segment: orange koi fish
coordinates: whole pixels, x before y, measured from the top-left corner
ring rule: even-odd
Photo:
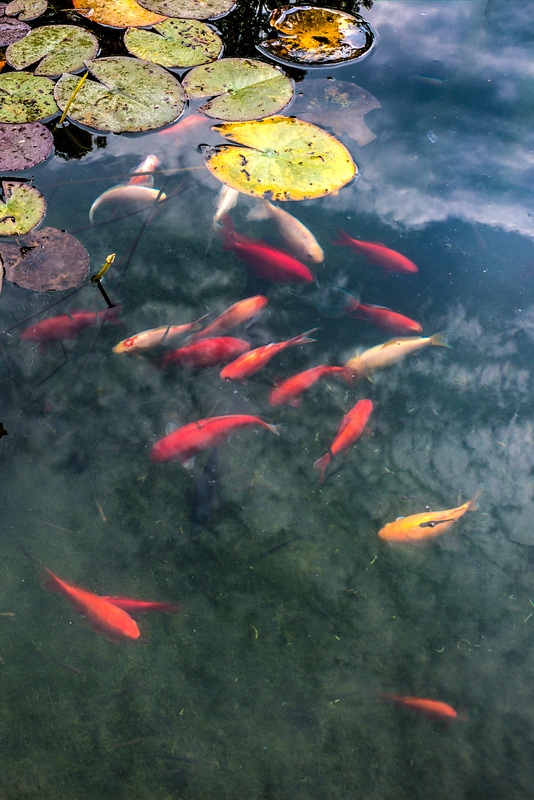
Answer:
[[[60,579],[46,567],[44,567],[48,577],[43,585],[47,590],[63,594],[69,601],[75,610],[87,618],[91,626],[96,632],[104,634],[109,640],[115,642],[135,640],[139,638],[140,632],[136,622],[127,612],[113,603],[105,597],[100,596]]]
[[[205,126],[213,124],[214,120],[199,113],[191,113],[176,123],[157,132],[157,135],[165,138],[172,137],[188,136]]]
[[[456,719],[462,719],[456,710],[448,704],[440,701],[415,697],[383,694],[382,699],[392,703],[399,707],[407,708],[411,711],[427,718],[444,722],[450,722]]]
[[[200,340],[175,350],[170,350],[163,358],[161,363],[163,368],[171,366],[182,366],[192,369],[198,369],[216,366],[234,359],[250,349],[250,345],[247,341],[231,337],[214,337]]]
[[[98,196],[91,206],[89,213],[89,219],[93,223],[95,214],[102,207],[120,204],[128,205],[136,209],[140,209],[151,206],[157,199],[159,203],[166,198],[166,194],[153,187],[154,181],[151,175],[138,175],[139,172],[146,172],[155,170],[159,162],[157,156],[149,154],[133,171],[133,175],[128,182],[115,185]]]
[[[328,453],[314,463],[314,469],[320,470],[321,474],[319,484],[323,482],[325,470],[332,458],[341,453],[347,452],[350,446],[360,437],[364,430],[370,415],[373,409],[373,402],[367,399],[364,399],[357,402],[355,406],[344,416],[338,428],[338,430]]]
[[[204,329],[192,337],[192,341],[194,341],[222,333],[238,326],[254,318],[259,312],[268,302],[267,296],[257,295],[252,297],[239,301],[231,306],[219,316]]]
[[[278,343],[272,343],[255,349],[245,353],[229,364],[221,371],[220,375],[223,380],[231,380],[242,381],[256,373],[266,365],[273,357],[286,348],[290,346],[314,342],[315,339],[309,338],[309,334],[318,329],[314,328],[289,340]]]
[[[102,599],[127,612],[128,614],[133,615],[144,613],[165,613],[176,614],[181,612],[182,608],[179,604],[167,602],[158,602],[137,600],[133,599],[114,596],[104,596]]]
[[[338,239],[331,243],[335,245],[348,246],[355,252],[362,255],[374,265],[380,267],[388,272],[409,273],[414,273],[418,272],[418,268],[413,262],[403,255],[391,249],[380,243],[366,242],[356,240],[347,235],[343,230],[339,229],[338,234]]]
[[[358,318],[366,320],[370,322],[380,329],[400,334],[405,333],[422,333],[422,327],[420,323],[390,309],[384,306],[371,304],[365,304],[361,303],[352,295],[344,290],[338,289],[346,298],[347,302],[343,313],[352,318]]]
[[[180,460],[184,467],[189,468],[193,465],[194,457],[198,452],[215,447],[223,443],[235,430],[245,427],[264,427],[279,436],[279,431],[275,425],[269,424],[257,417],[248,415],[224,415],[200,420],[183,426],[155,443],[151,450],[150,461],[157,462],[175,460]]]
[[[274,405],[289,404],[296,407],[300,405],[300,401],[299,396],[313,386],[316,382],[322,378],[337,375],[343,378],[350,386],[352,383],[352,372],[343,367],[320,365],[294,375],[278,383],[271,391],[269,395],[269,404]]]
[[[92,312],[78,311],[44,319],[22,330],[19,335],[21,340],[40,342],[40,352],[45,352],[47,343],[74,339],[82,329],[90,326],[99,325],[105,320],[113,323],[122,324],[119,318],[121,306],[117,305],[100,312]]]
[[[201,327],[201,323],[204,318],[204,316],[195,321],[182,325],[175,326],[169,325],[143,331],[120,342],[112,348],[113,352],[120,354],[123,353],[136,353],[143,352],[164,344],[190,331],[198,331]]]
[[[152,175],[141,174],[155,171],[159,163],[159,158],[155,155],[148,155],[137,167],[132,170],[132,176],[128,181],[128,185],[142,185],[150,187],[154,185],[154,179]]]
[[[348,360],[344,366],[348,369],[354,371],[355,376],[364,377],[369,375],[376,370],[389,366],[402,360],[407,356],[425,347],[433,345],[437,346],[450,347],[444,340],[441,332],[429,337],[421,337],[417,336],[392,339],[382,344],[370,348]]]
[[[468,511],[477,510],[478,506],[477,500],[482,490],[479,490],[473,498],[462,505],[455,508],[437,512],[428,511],[406,517],[401,517],[381,528],[378,534],[380,538],[393,543],[402,543],[417,542],[433,538],[445,532]]]

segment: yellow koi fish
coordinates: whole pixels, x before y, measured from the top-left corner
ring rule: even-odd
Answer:
[[[421,541],[436,537],[446,531],[468,511],[475,511],[478,507],[477,500],[482,490],[479,490],[473,498],[457,508],[434,512],[429,511],[405,517],[400,517],[396,520],[386,525],[379,531],[378,536],[383,539],[392,543],[407,543]]]
[[[375,346],[348,360],[345,364],[345,368],[353,371],[354,376],[361,378],[369,375],[376,370],[389,366],[402,360],[407,356],[425,347],[432,345],[451,347],[444,341],[442,332],[429,337],[422,337],[418,336],[397,338],[392,339],[383,344]]]

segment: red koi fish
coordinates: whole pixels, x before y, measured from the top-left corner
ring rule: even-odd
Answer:
[[[220,373],[221,378],[225,380],[231,380],[242,381],[256,373],[277,354],[289,346],[314,342],[315,339],[309,338],[309,334],[318,329],[314,328],[289,340],[278,343],[272,343],[255,349],[240,356],[234,361],[227,365]]]
[[[190,468],[193,464],[194,456],[200,451],[213,448],[223,443],[235,430],[245,427],[264,427],[279,436],[279,431],[275,425],[269,424],[257,417],[248,415],[224,415],[200,420],[186,425],[176,430],[154,444],[150,456],[150,461],[157,462],[175,460],[180,460],[185,468]]]
[[[231,306],[206,327],[205,329],[195,334],[192,338],[193,341],[216,335],[234,328],[254,318],[259,312],[268,302],[267,296],[259,295],[239,301]]]
[[[309,268],[285,251],[275,248],[260,240],[250,238],[236,233],[230,216],[226,214],[222,219],[224,229],[223,250],[233,250],[238,258],[246,263],[258,277],[265,278],[277,283],[298,283],[309,282],[313,281],[313,275]]]
[[[193,369],[205,368],[219,365],[232,360],[250,349],[250,344],[244,340],[230,337],[215,337],[201,340],[177,349],[169,351],[161,361],[163,369],[170,366],[181,366]]]
[[[45,352],[47,343],[77,338],[76,337],[80,330],[89,326],[100,325],[102,321],[106,320],[113,323],[122,324],[119,318],[121,308],[119,304],[100,312],[92,312],[78,311],[44,319],[20,331],[20,339],[40,343],[40,351]]]
[[[422,333],[422,327],[420,323],[390,309],[384,306],[360,303],[357,298],[344,290],[338,289],[346,299],[346,305],[343,313],[352,318],[358,318],[366,320],[373,324],[378,328],[399,334],[406,333]]]
[[[271,391],[269,395],[269,404],[276,405],[289,404],[296,407],[300,405],[300,401],[299,396],[310,388],[319,380],[325,377],[337,375],[343,378],[350,386],[352,383],[352,372],[343,367],[320,365],[294,375],[280,382]]]
[[[167,602],[158,602],[137,600],[133,599],[114,596],[106,596],[101,598],[126,612],[132,615],[144,613],[166,613],[175,614],[180,613],[182,607],[178,604]]]
[[[379,267],[389,272],[410,273],[415,273],[419,271],[417,267],[410,259],[380,243],[366,242],[356,240],[347,235],[343,230],[339,229],[338,234],[338,239],[331,243],[335,245],[346,246],[351,247],[355,252],[362,255],[374,265]]]
[[[328,453],[314,463],[314,469],[320,470],[321,474],[319,483],[321,484],[323,480],[325,470],[332,458],[341,453],[345,453],[349,448],[361,435],[365,428],[366,424],[373,409],[373,403],[369,400],[365,399],[359,401],[343,418],[338,428],[338,430]]]
[[[403,707],[407,708],[413,712],[427,718],[444,722],[450,722],[456,719],[467,719],[464,717],[460,716],[456,710],[448,704],[440,701],[415,697],[383,694],[382,698],[386,701],[390,702],[399,707]]]
[[[87,618],[91,626],[96,632],[104,634],[109,640],[115,642],[135,640],[139,638],[140,632],[136,622],[127,612],[113,603],[107,598],[93,593],[60,579],[46,567],[44,567],[48,577],[43,585],[48,590],[62,594],[68,599],[75,610]]]

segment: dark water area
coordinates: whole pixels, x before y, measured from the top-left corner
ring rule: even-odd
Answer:
[[[112,345],[136,331],[218,313],[255,290],[242,263],[215,238],[206,253],[219,183],[205,172],[194,140],[177,145],[156,134],[98,137],[69,126],[87,152],[55,156],[30,171],[49,204],[45,223],[74,233],[89,251],[94,272],[113,251],[118,256],[104,287],[122,305],[123,327],[90,328],[43,354],[15,328],[1,337],[2,454],[2,602],[0,616],[1,695],[0,797],[4,800],[125,798],[139,800],[374,799],[521,800],[532,793],[534,593],[534,407],[531,378],[534,349],[534,272],[532,11],[530,0],[379,0],[362,13],[379,36],[369,56],[354,65],[297,73],[299,92],[321,77],[352,81],[375,96],[382,105],[363,118],[376,137],[363,147],[345,136],[360,176],[335,196],[283,205],[313,231],[326,253],[312,286],[270,285],[268,306],[243,336],[255,346],[288,338],[317,326],[316,342],[285,351],[245,384],[221,382],[218,371],[161,370],[150,358],[114,355]],[[444,330],[450,348],[430,347],[350,388],[335,380],[319,384],[302,398],[301,407],[270,407],[266,397],[275,380],[319,364],[341,364],[356,352],[391,338],[365,322],[325,313],[336,286],[421,321],[425,337]],[[192,526],[192,504],[209,452],[198,455],[193,469],[149,461],[150,447],[172,427],[226,412],[252,414],[281,425],[279,438],[264,430],[243,430],[219,447],[212,511]],[[65,598],[42,589],[39,561],[60,577],[98,593],[180,603],[180,615],[153,614],[141,621],[143,645],[112,644],[85,624]],[[93,200],[151,152],[161,160],[155,184],[171,198],[145,226],[147,215],[90,227],[88,213]],[[456,507],[481,488],[478,511],[466,514],[450,531],[422,546],[391,546],[377,538],[379,528],[400,516]],[[362,397],[374,401],[371,431],[334,462],[331,477],[320,487],[313,465],[329,448],[343,415]],[[347,248],[332,245],[339,227],[362,241],[382,242],[417,263],[417,275],[386,275]],[[5,283],[0,299],[0,325],[4,331],[57,299]],[[448,726],[383,701],[384,693],[442,700],[458,710],[460,716]],[[247,219],[253,202],[241,197],[232,215],[237,230],[279,244],[272,224]],[[46,313],[105,307],[94,283]]]

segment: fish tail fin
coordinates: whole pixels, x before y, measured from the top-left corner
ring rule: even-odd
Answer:
[[[335,245],[346,246],[351,246],[353,242],[352,238],[348,236],[348,234],[340,228],[338,230],[337,239],[331,243]]]
[[[41,566],[43,570],[42,586],[48,591],[62,593],[63,588],[61,582],[43,562],[41,562]]]
[[[278,436],[280,435],[281,424],[276,425],[268,423],[264,423],[266,428],[268,429],[273,433]]]
[[[344,367],[338,367],[339,371],[335,371],[341,376],[348,386],[352,386],[355,381],[358,377],[358,373],[357,370],[351,369]]]
[[[442,346],[447,348],[452,349],[446,340],[446,331],[442,331],[435,334],[430,337],[430,345]]]
[[[117,304],[110,307],[99,313],[99,317],[108,321],[115,322],[120,322],[119,318],[122,310],[122,304]]]
[[[231,250],[233,245],[237,241],[237,236],[234,225],[232,219],[228,213],[221,218],[222,225],[223,245],[223,250]]]
[[[475,511],[479,509],[478,499],[483,490],[484,486],[480,486],[477,491],[475,495],[468,503],[467,507],[467,511]]]
[[[326,453],[324,456],[316,461],[313,466],[315,470],[316,469],[321,471],[319,482],[319,486],[323,482],[325,470],[330,462],[330,454]]]
[[[287,345],[295,345],[300,344],[311,343],[316,341],[316,339],[312,338],[308,335],[318,330],[318,328],[313,328],[299,335],[294,337],[288,341]]]

